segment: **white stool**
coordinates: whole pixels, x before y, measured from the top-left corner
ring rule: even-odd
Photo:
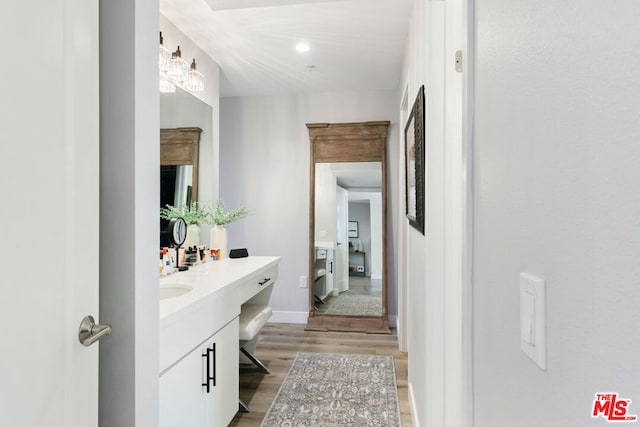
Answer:
[[[241,313],[239,317],[239,330],[240,350],[256,367],[258,372],[270,374],[270,371],[249,351],[245,347],[250,348],[251,351],[254,351],[259,332],[266,323],[272,314],[271,306],[259,304],[243,304],[241,308]],[[244,402],[239,401],[240,412],[250,412],[248,407]]]

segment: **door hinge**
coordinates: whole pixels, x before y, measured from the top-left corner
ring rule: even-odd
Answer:
[[[462,73],[462,52],[461,50],[457,50],[455,53],[455,71],[461,73]]]

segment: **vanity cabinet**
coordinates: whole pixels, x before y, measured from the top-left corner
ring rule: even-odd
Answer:
[[[160,379],[160,427],[208,426],[227,426],[234,416],[238,409],[239,382],[238,361],[239,322],[237,316],[234,319],[161,374]]]
[[[243,303],[268,304],[272,290],[278,276],[279,257],[252,256],[238,259],[226,259],[202,264],[160,279],[160,287],[190,288],[187,292],[160,300],[159,360],[160,406],[159,415],[161,427],[200,427],[227,426],[238,410],[239,388],[239,317]]]
[[[324,302],[328,295],[332,293],[334,289],[334,260],[333,249],[330,247],[316,246],[315,251],[315,261],[314,290],[316,298]]]

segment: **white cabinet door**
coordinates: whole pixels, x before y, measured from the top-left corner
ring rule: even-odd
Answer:
[[[215,374],[216,380],[216,386],[211,388],[211,398],[207,405],[207,426],[227,426],[238,410],[239,388],[239,320],[237,316],[234,320],[217,333],[214,337],[214,341],[216,345],[216,370]]]
[[[160,376],[160,427],[172,427],[227,426],[237,411],[239,391],[238,318],[236,317],[222,329],[191,352]],[[213,380],[207,377],[215,377],[215,386]]]
[[[336,186],[336,240],[335,257],[334,285],[340,293],[349,289],[348,266],[348,240],[347,236],[348,218],[348,192],[340,186]]]
[[[335,267],[334,252],[333,248],[327,248],[326,269],[326,289],[331,291],[336,296],[338,295],[338,291],[334,283],[334,277]]]
[[[160,379],[159,419],[161,427],[196,426],[205,426],[205,393],[202,385],[203,375],[203,367],[205,366],[202,348],[198,348],[190,353],[162,375]]]

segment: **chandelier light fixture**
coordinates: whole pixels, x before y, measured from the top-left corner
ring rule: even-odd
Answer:
[[[159,89],[161,93],[176,92],[176,87],[180,87],[188,91],[194,92],[203,91],[204,87],[203,75],[197,70],[195,58],[190,65],[182,58],[182,54],[178,45],[176,51],[172,52],[163,45],[163,39],[161,31],[160,33],[159,60]]]

